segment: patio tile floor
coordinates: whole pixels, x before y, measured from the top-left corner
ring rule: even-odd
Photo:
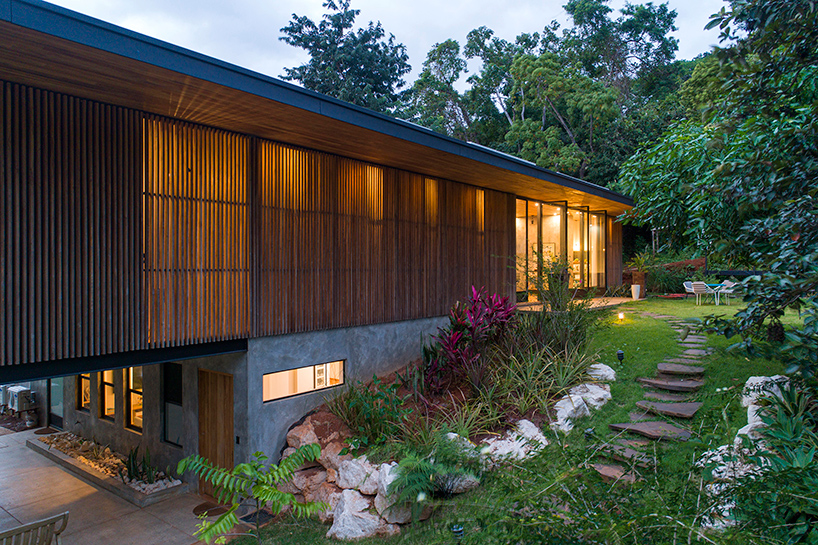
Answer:
[[[68,527],[60,537],[63,545],[107,545],[113,543],[124,545],[188,545],[200,543],[193,535],[198,520],[191,510],[203,500],[192,493],[175,497],[141,509],[111,493],[88,483],[25,446],[25,440],[37,437],[30,431],[0,435],[0,531],[67,511],[70,513]]]

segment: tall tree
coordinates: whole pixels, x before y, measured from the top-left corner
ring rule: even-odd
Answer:
[[[405,84],[403,76],[411,70],[404,44],[396,43],[394,35],[390,34],[388,39],[384,40],[385,33],[380,22],[374,24],[370,21],[367,27],[353,31],[354,21],[361,11],[350,9],[350,0],[328,0],[322,5],[329,10],[317,25],[307,17],[293,14],[290,24],[280,30],[286,35],[279,39],[289,44],[306,50],[311,57],[308,63],[295,68],[285,68],[285,80],[300,82],[304,87],[380,112],[393,112],[398,104],[400,90]]]
[[[639,152],[624,167],[620,188],[636,197],[637,205],[632,214],[633,220],[667,228],[708,247],[726,260],[767,271],[744,282],[746,308],[732,320],[712,319],[713,327],[728,335],[743,333],[745,346],[753,347],[765,331],[774,342],[772,353],[783,357],[791,370],[814,375],[818,369],[818,139],[818,11],[811,0],[732,0],[730,10],[724,9],[709,24],[722,27],[722,38],[732,45],[716,52],[720,62],[721,93],[714,97],[711,78],[702,76],[704,102],[714,103],[704,121],[692,120],[676,125],[655,145]],[[784,333],[779,320],[787,306],[802,310],[804,326]],[[738,38],[736,26],[745,30],[747,38]]]

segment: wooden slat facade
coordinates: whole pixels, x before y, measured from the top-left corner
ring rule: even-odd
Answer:
[[[474,284],[510,295],[514,278],[509,259],[514,253],[514,195],[296,147],[254,137],[4,82],[0,110],[0,213],[0,366],[377,323],[441,315]]]

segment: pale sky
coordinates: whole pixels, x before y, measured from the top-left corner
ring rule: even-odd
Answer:
[[[269,76],[280,77],[286,67],[296,67],[308,59],[307,53],[279,41],[281,28],[287,25],[293,14],[306,15],[317,22],[325,11],[320,0],[56,0],[55,4],[102,20]],[[379,0],[352,0],[351,7],[362,11],[356,20],[356,29],[370,21],[380,21],[387,34],[391,33],[406,46],[413,72],[406,77],[408,83],[415,79],[428,52],[434,44],[453,38],[463,46],[468,31],[484,25],[494,30],[495,35],[510,41],[523,32],[539,32],[554,19],[565,25],[568,17],[562,7],[566,0],[551,1],[513,0],[503,7],[495,0],[414,0],[398,2]],[[677,12],[675,37],[679,40],[678,59],[690,59],[718,44],[718,30],[703,31],[710,15],[727,3],[721,0],[668,0],[669,6]],[[613,0],[608,4],[617,12],[625,4],[625,0]],[[470,70],[479,69],[479,64],[471,63]]]

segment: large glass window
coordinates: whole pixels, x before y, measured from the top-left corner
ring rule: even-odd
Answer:
[[[518,199],[516,203],[516,253],[518,262],[516,284],[518,301],[536,300],[536,282],[539,277],[540,259],[563,258],[567,260],[570,273],[570,287],[575,288],[602,288],[606,287],[605,268],[606,259],[605,252],[605,214],[594,214],[584,210],[572,209],[560,204],[535,202]]]
[[[77,410],[90,411],[91,393],[91,382],[90,373],[84,373],[77,376]]]
[[[127,402],[127,419],[126,426],[137,431],[142,431],[143,421],[143,367],[132,367],[127,369],[126,404]]]
[[[605,215],[590,214],[589,235],[590,250],[589,253],[589,276],[588,287],[606,288],[606,232]]]
[[[107,370],[100,373],[100,417],[105,419],[114,420],[115,418],[115,398],[114,375],[114,370]]]
[[[541,266],[540,259],[547,260],[561,257],[563,253],[563,242],[565,235],[563,215],[565,210],[563,206],[535,202],[518,199],[516,205],[516,251],[518,259],[517,276],[517,284],[518,300],[536,300],[536,284]]]
[[[182,446],[183,422],[183,369],[181,364],[175,363],[165,363],[163,366],[163,388],[164,410],[164,441],[178,446]]]
[[[340,360],[296,369],[266,374],[263,377],[263,400],[268,401],[279,399],[343,384],[344,380],[344,361]]]

